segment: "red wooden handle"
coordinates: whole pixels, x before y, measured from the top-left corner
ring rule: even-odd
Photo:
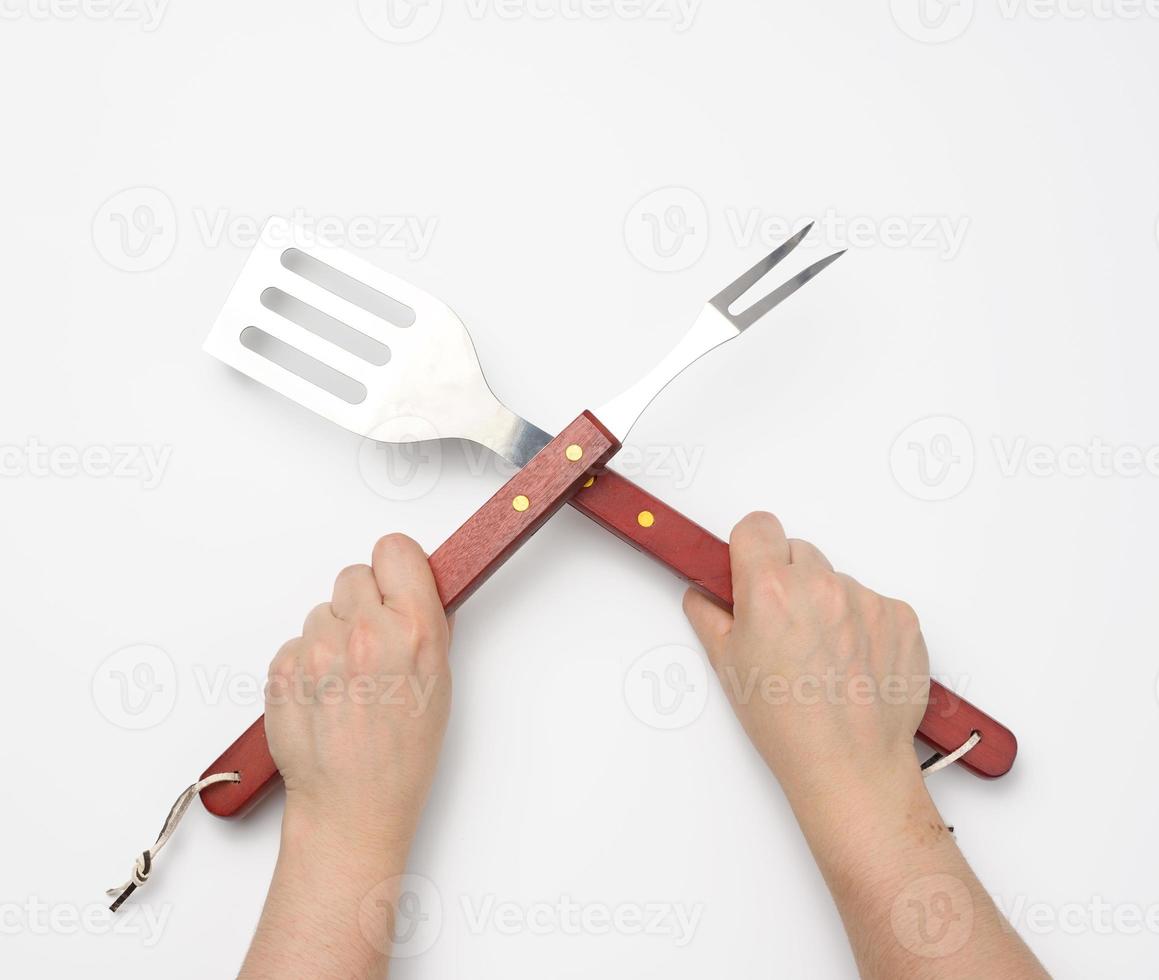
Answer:
[[[629,544],[650,555],[723,607],[731,609],[733,600],[729,552],[727,544],[631,482],[608,470],[570,500],[573,506]],[[1017,751],[1017,741],[1009,729],[932,679],[927,709],[918,730],[918,737],[945,755],[964,744],[975,730],[981,735],[981,741],[958,762],[976,775],[993,778],[1004,775],[1012,767]]]
[[[556,437],[431,555],[429,561],[444,608],[450,614],[581,487],[590,469],[601,467],[619,448],[619,442],[590,413],[583,413]],[[257,720],[204,773],[239,771],[241,782],[214,784],[200,793],[206,809],[218,816],[233,816],[249,808],[276,780],[278,773],[265,740],[264,717]]]

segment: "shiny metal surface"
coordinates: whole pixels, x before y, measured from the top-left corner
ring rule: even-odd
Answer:
[[[437,298],[336,246],[316,240],[306,230],[278,217],[267,223],[203,346],[208,353],[348,430],[378,441],[400,443],[445,439],[466,439],[487,447],[517,466],[523,466],[551,437],[507,409],[488,387],[470,337],[459,316]],[[389,359],[383,364],[372,363],[269,308],[262,297],[274,289],[389,348]],[[241,341],[242,334],[252,326],[363,387],[366,395],[357,405],[294,373]],[[291,270],[301,266],[294,253],[302,253],[362,285],[414,315],[392,314],[393,322],[367,297],[354,302]]]
[[[305,228],[275,217],[267,223],[204,344],[204,350],[243,373],[355,433],[380,442],[401,443],[460,438],[486,447],[520,468],[551,440],[551,435],[505,408],[488,386],[466,327],[446,303],[336,246],[316,240]],[[621,442],[650,401],[683,369],[710,350],[735,337],[833,261],[835,254],[811,266],[740,314],[729,314],[728,307],[794,248],[808,231],[808,226],[706,304],[685,337],[635,385],[594,413]],[[271,358],[274,348],[293,352],[295,363],[291,368]],[[264,339],[265,346],[242,339],[256,332]]]
[[[808,267],[738,313],[730,313],[730,308],[798,245],[813,226],[811,222],[724,289],[708,302],[689,331],[673,350],[641,380],[594,413],[622,442],[635,422],[663,388],[685,368],[707,352],[738,335],[790,296],[840,256],[844,251],[832,254]]]

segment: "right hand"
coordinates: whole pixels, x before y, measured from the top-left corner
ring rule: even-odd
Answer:
[[[314,608],[304,624],[303,635],[284,645],[272,662],[267,690],[266,731],[270,750],[286,785],[285,824],[300,827],[301,835],[317,842],[322,836],[372,844],[372,850],[383,850],[386,844],[408,847],[433,779],[450,708],[451,680],[448,658],[450,630],[426,556],[416,543],[400,533],[383,537],[374,548],[372,566],[352,565],[338,576],[331,601]]]
[[[809,542],[788,539],[776,516],[760,512],[748,515],[734,529],[730,541],[735,610],[731,615],[691,588],[685,596],[684,608],[748,735],[794,804],[833,789],[848,793],[855,785],[886,787],[898,780],[921,779],[912,739],[925,711],[929,687],[927,650],[914,612],[907,604],[878,595],[847,576],[835,572],[823,554]]]

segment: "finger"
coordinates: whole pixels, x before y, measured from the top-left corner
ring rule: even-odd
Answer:
[[[381,538],[375,545],[372,562],[374,576],[382,596],[384,604],[401,612],[445,619],[445,615],[427,556],[416,542],[404,535],[396,533]]]
[[[831,572],[835,569],[826,557],[816,546],[809,542],[801,539],[789,539],[790,557],[790,564],[823,570]]]
[[[303,624],[302,634],[305,639],[321,635],[326,635],[332,632],[333,625],[339,622],[335,615],[331,603],[327,602],[315,606],[307,616]]]
[[[730,537],[730,551],[734,574],[739,568],[743,571],[770,564],[785,565],[790,564],[790,550],[788,541],[780,521],[770,513],[757,511],[745,516],[734,528]]]
[[[265,708],[267,715],[274,716],[293,703],[290,697],[297,674],[301,648],[303,641],[301,637],[296,637],[286,643],[278,650],[270,664],[264,694]]]
[[[280,676],[289,677],[293,674],[298,648],[302,641],[302,637],[296,637],[281,646],[271,661],[268,670],[268,677]]]
[[[333,613],[338,619],[349,621],[359,608],[369,606],[377,607],[382,605],[382,595],[370,566],[363,564],[348,566],[340,572],[335,582],[331,604]]]
[[[697,590],[689,587],[683,598],[683,610],[712,663],[716,663],[721,653],[733,626],[733,616]]]
[[[770,580],[775,580],[776,572],[789,564],[790,556],[789,545],[782,526],[776,517],[769,513],[755,512],[748,515],[737,524],[730,537],[730,554],[735,610],[739,615],[761,605]]]

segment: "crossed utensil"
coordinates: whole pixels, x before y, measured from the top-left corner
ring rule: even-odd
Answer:
[[[488,387],[467,328],[446,303],[285,219],[269,220],[204,345],[206,352],[350,431],[377,442],[403,444],[434,439],[461,439],[489,448],[519,471],[429,557],[443,607],[450,614],[563,505],[568,503],[630,545],[649,555],[722,606],[731,609],[733,600],[728,544],[607,466],[644,410],[673,378],[704,354],[743,333],[843,254],[839,251],[816,262],[738,311],[737,303],[806,238],[810,223],[710,299],[679,343],[641,379],[595,412],[583,411],[555,437],[505,407]],[[138,858],[132,879],[118,890],[114,909],[148,878],[153,859],[197,794],[210,812],[223,817],[245,812],[279,777],[266,743],[263,717],[254,722],[180,797],[155,844]],[[979,776],[998,777],[1010,770],[1018,748],[1013,733],[988,715],[931,678],[928,705],[917,734],[937,751],[924,767],[928,772],[956,761]]]

